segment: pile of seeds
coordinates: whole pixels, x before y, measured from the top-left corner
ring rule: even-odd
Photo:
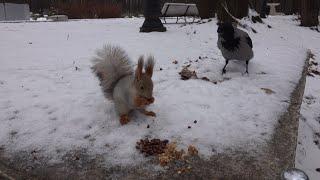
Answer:
[[[167,140],[153,139],[149,140],[147,137],[146,139],[142,139],[136,143],[136,149],[137,149],[146,156],[150,156],[157,155],[164,153],[167,145],[169,141]]]
[[[169,143],[166,148],[164,153],[158,156],[160,165],[162,166],[166,166],[170,163],[174,161],[178,161],[185,162],[188,157],[197,156],[198,156],[198,151],[196,147],[191,145],[188,148],[188,152],[186,153],[183,149],[177,150],[177,146],[176,143]]]
[[[182,160],[185,153],[186,152],[182,149],[183,150],[177,150],[177,146],[176,143],[171,143],[169,144],[168,144],[164,152],[164,153],[159,155],[159,162],[161,166],[165,166],[169,164],[171,162],[175,160]]]

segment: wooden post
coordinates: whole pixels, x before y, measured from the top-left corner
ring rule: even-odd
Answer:
[[[217,0],[200,0],[197,2],[197,6],[199,10],[199,16],[203,19],[211,18],[215,16],[215,10],[216,8]]]

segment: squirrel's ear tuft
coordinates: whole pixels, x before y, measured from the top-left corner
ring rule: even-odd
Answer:
[[[142,56],[140,56],[138,60],[138,64],[135,72],[135,78],[138,80],[140,80],[142,76],[143,67],[144,63],[144,57]]]
[[[146,74],[150,77],[152,77],[153,73],[154,65],[155,63],[154,58],[153,56],[149,56],[146,64],[145,65],[145,70]]]

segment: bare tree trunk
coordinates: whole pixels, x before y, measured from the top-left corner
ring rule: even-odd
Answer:
[[[202,19],[205,19],[210,18],[215,16],[215,12],[217,0],[200,0],[197,2],[197,6],[199,10],[199,14]]]
[[[294,0],[293,5],[293,13],[297,14],[300,13],[301,6],[300,3],[301,0]]]
[[[301,25],[304,26],[310,27],[311,26],[317,26],[319,23],[319,18],[318,20],[319,12],[319,8],[320,4],[319,0],[301,0]]]
[[[287,15],[294,14],[299,12],[299,9],[300,3],[298,3],[304,0],[280,0],[280,7],[282,12]],[[319,0],[315,0],[313,1],[317,1]]]
[[[284,14],[288,15],[292,14],[293,4],[293,0],[281,0],[280,2],[281,10]]]
[[[255,10],[259,13],[261,13],[261,9],[262,5],[261,0],[249,0],[249,2],[251,6],[251,8],[253,8]]]
[[[242,1],[236,0],[228,0],[227,2],[228,8],[232,15],[236,17],[241,19],[242,18],[247,16],[248,14],[249,0],[240,0]]]

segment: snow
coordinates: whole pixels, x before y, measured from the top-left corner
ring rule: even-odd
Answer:
[[[284,179],[287,180],[308,180],[308,178],[305,173],[300,171],[300,170],[295,169],[291,169],[286,171],[285,171],[283,175]]]
[[[177,142],[182,147],[192,144],[198,148],[202,156],[206,157],[229,148],[244,148],[249,150],[265,144],[270,138],[279,117],[287,108],[290,95],[299,80],[307,49],[313,47],[319,47],[320,34],[306,28],[298,27],[292,16],[272,17],[265,21],[274,28],[270,29],[264,25],[247,23],[258,31],[257,34],[248,32],[253,40],[255,57],[249,64],[249,76],[241,74],[245,71],[245,65],[240,62],[229,62],[226,76],[220,74],[225,61],[217,47],[216,20],[204,24],[180,25],[172,24],[167,26],[168,31],[164,33],[139,33],[139,28],[143,22],[143,18],[133,18],[98,20],[84,20],[64,22],[20,23],[0,23],[1,38],[0,45],[1,58],[0,75],[0,147],[4,147],[8,155],[22,151],[31,152],[35,149],[41,155],[58,160],[68,151],[85,148],[92,156],[102,155],[108,164],[131,164],[146,160],[135,149],[135,144],[140,138],[149,137],[164,138]],[[94,51],[107,43],[119,45],[125,49],[135,63],[141,54],[153,54],[157,62],[154,77],[154,91],[155,103],[148,108],[158,114],[156,118],[147,117],[137,112],[132,114],[132,120],[127,126],[121,126],[112,103],[104,98],[97,79],[90,70],[91,64],[90,60],[94,55]],[[181,81],[178,72],[192,60],[190,69],[196,70],[199,77],[206,77],[218,84],[200,80]],[[260,88],[268,88],[276,93],[267,94]],[[175,59],[179,64],[172,64]],[[200,55],[202,58],[196,62]]]
[[[319,146],[320,138],[320,84],[320,76],[314,75],[314,77],[308,76],[307,79],[305,93],[303,102],[301,108],[301,115],[299,129],[299,133],[297,150],[296,157],[296,167],[301,169],[305,171],[308,175],[311,180],[315,179],[320,179],[320,173],[315,170],[320,167],[320,144]],[[316,65],[311,66],[312,69],[320,71],[320,48],[315,47],[311,50],[315,57],[311,60],[318,63],[317,67]],[[318,144],[315,143],[318,142]]]

